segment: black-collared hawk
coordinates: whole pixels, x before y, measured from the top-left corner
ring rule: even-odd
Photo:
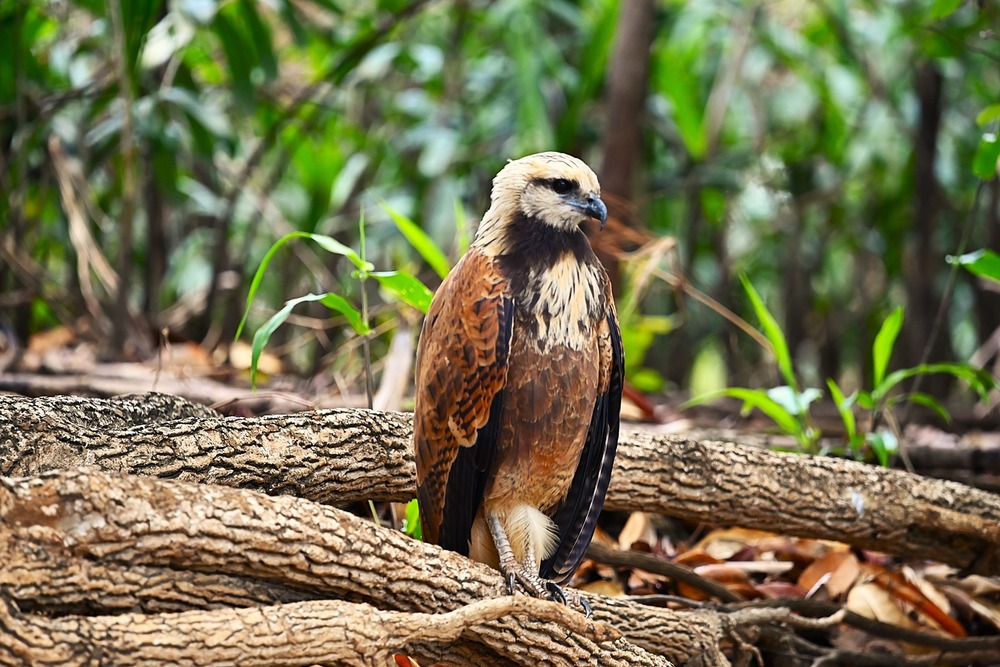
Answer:
[[[515,580],[532,595],[567,601],[557,584],[569,579],[582,559],[604,501],[617,445],[623,377],[623,350],[610,282],[580,225],[590,218],[605,224],[607,212],[595,173],[577,157],[548,151],[509,162],[494,178],[490,207],[480,223],[473,244],[437,290],[422,328],[417,354],[414,435],[419,505],[424,539],[498,568],[512,590]],[[570,599],[587,608],[585,601],[573,594]]]

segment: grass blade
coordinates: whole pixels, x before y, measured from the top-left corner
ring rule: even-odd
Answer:
[[[386,272],[373,272],[369,275],[376,279],[382,287],[404,302],[416,308],[425,314],[429,308],[433,293],[417,278],[407,273],[399,271],[388,271]]]
[[[413,221],[394,210],[386,202],[380,202],[380,206],[392,219],[396,226],[410,244],[442,279],[450,272],[450,263],[446,256],[426,232]]]
[[[891,357],[895,342],[902,325],[904,315],[902,306],[899,306],[885,319],[874,340],[872,351],[873,355],[873,390],[877,391],[885,378],[885,374]]]
[[[759,294],[744,274],[740,278],[764,333],[771,345],[780,370],[788,385],[798,392],[798,384],[794,373],[791,359],[786,339],[778,323],[764,304]]]

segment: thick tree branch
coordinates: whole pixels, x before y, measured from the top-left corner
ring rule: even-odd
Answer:
[[[983,574],[1000,574],[1000,528],[1000,497],[967,486],[841,460],[777,453],[739,445],[633,431],[624,432],[606,506],[611,509],[643,510],[716,525],[738,525],[798,536],[835,540],[899,555],[939,560]],[[307,498],[327,503],[367,500],[405,501],[413,496],[414,482],[409,415],[358,410],[337,410],[255,418],[192,418],[121,428],[88,423],[57,399],[30,400],[0,397],[0,414],[9,415],[0,425],[0,472],[6,475],[33,475],[60,468],[89,464],[120,472],[221,484]],[[129,397],[125,403],[141,402],[141,397]]]
[[[619,634],[606,625],[592,623],[565,607],[522,596],[483,600],[443,614],[408,613],[382,610],[367,604],[328,600],[230,610],[192,611],[174,614],[47,618],[23,615],[9,602],[0,601],[0,626],[6,631],[0,638],[0,664],[60,665],[64,666],[100,664],[129,665],[239,665],[251,667],[327,664],[348,665],[388,665],[394,653],[406,653],[420,660],[448,660],[449,647],[462,641],[462,635],[494,620],[513,618],[533,624],[543,621],[553,630],[547,639],[551,642],[567,630],[612,647],[597,653],[608,657],[602,665],[663,665],[667,662],[615,640]],[[588,656],[580,651],[557,650],[552,656],[586,663]],[[527,652],[531,647],[527,642],[515,647]],[[477,652],[478,659],[489,660],[489,653]]]
[[[308,591],[309,596],[336,597],[401,612],[427,614],[451,612],[487,598],[506,598],[502,580],[494,570],[432,545],[424,544],[335,508],[288,496],[274,497],[238,489],[75,469],[58,471],[27,479],[0,478],[0,521],[5,527],[6,553],[32,553],[31,545],[62,543],[65,553],[60,557],[87,560],[96,575],[110,577],[115,570],[146,571],[162,568],[201,577],[200,583],[223,586],[232,603],[239,581],[249,580],[281,590]],[[720,621],[593,596],[594,618],[587,627],[579,616],[568,625],[553,623],[569,610],[492,616],[465,630],[464,651],[485,651],[508,663],[532,664],[541,654],[555,656],[571,664],[666,664],[631,644],[635,643],[683,664],[709,650],[707,664],[726,665],[718,649]],[[19,606],[18,591],[40,593],[40,599],[51,597],[44,577],[36,576],[30,589],[18,588],[18,572],[4,568],[0,588]],[[0,634],[0,655],[30,641],[16,629]],[[194,632],[187,618],[148,616],[151,623],[168,623],[175,631]],[[629,632],[634,641],[607,641],[614,636],[607,623]],[[277,606],[293,615],[312,608],[305,602]],[[173,588],[165,586],[164,595],[181,607]],[[102,621],[101,631],[111,632],[117,622]],[[66,589],[67,579],[52,578],[53,585]],[[226,632],[225,646],[242,641]],[[93,610],[105,601],[91,598],[88,603]],[[191,616],[209,625],[214,616]],[[92,650],[83,633],[82,653]],[[182,604],[200,605],[191,595]],[[49,634],[53,646],[64,640]],[[223,619],[234,610],[219,610]],[[123,591],[123,597],[138,593]]]

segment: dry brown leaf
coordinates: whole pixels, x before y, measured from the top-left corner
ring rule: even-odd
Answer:
[[[906,603],[916,610],[919,620],[923,621],[926,630],[941,632],[957,637],[965,637],[967,633],[960,623],[952,617],[934,601],[927,596],[915,585],[900,573],[874,566],[869,570],[877,572],[871,581],[885,590],[901,603]],[[942,598],[947,606],[947,601]]]
[[[55,328],[33,334],[29,338],[27,346],[27,351],[34,354],[41,355],[54,349],[65,347],[75,342],[76,338],[76,334],[73,330],[66,326],[57,326]]]
[[[251,367],[252,357],[252,347],[247,343],[243,341],[235,341],[229,349],[228,353],[230,365],[234,368],[240,370],[246,370]],[[258,359],[258,371],[267,375],[273,375],[283,373],[283,363],[279,358],[265,351],[263,351]]]
[[[586,593],[597,594],[612,597],[620,597],[625,595],[625,592],[620,584],[614,581],[600,579],[573,587]]]
[[[657,543],[657,535],[648,515],[644,512],[636,511],[631,513],[620,533],[618,539],[618,545],[621,550],[630,550],[635,542],[641,542],[651,546]]]
[[[774,551],[789,543],[789,538],[777,535],[771,532],[739,528],[730,528],[726,529],[713,530],[693,547],[691,551],[702,551],[720,560],[728,560],[749,547],[753,547],[757,551]]]
[[[694,568],[704,565],[711,564],[721,563],[721,560],[702,551],[691,550],[678,555],[672,562]]]
[[[823,587],[831,599],[838,599],[852,587],[860,575],[860,568],[856,557],[849,551],[829,551],[806,568],[799,577],[797,583],[799,587],[808,592],[807,596],[812,597],[816,589]]]
[[[883,588],[872,582],[866,582],[855,586],[848,594],[846,606],[848,610],[871,619],[877,620],[908,629],[918,629],[918,625],[902,611],[891,594]]]

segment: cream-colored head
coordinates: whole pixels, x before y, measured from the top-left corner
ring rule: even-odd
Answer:
[[[542,152],[511,161],[494,177],[490,208],[484,217],[477,234],[476,246],[496,241],[502,227],[523,216],[564,231],[573,231],[589,218],[597,220],[603,228],[608,212],[600,196],[600,185],[594,172],[582,161],[572,156],[557,152]]]

